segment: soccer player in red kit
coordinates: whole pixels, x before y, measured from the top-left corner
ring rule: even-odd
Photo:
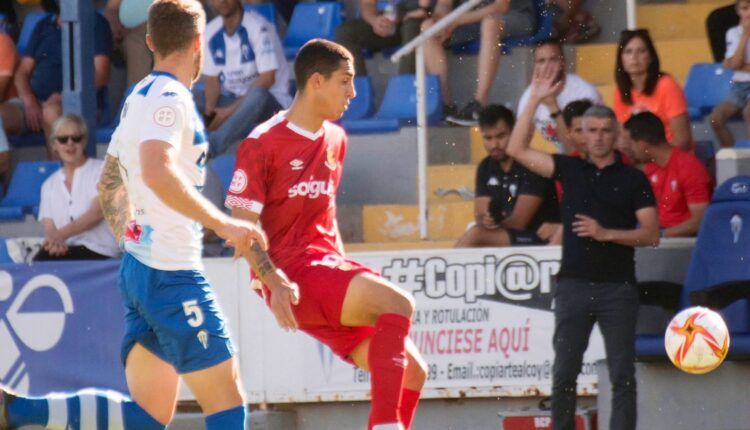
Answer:
[[[371,372],[372,405],[368,428],[372,430],[398,430],[410,428],[426,375],[426,366],[416,347],[408,337],[414,305],[413,297],[363,265],[345,258],[336,221],[335,197],[341,177],[347,139],[344,129],[330,121],[339,119],[356,93],[353,86],[354,72],[352,56],[345,48],[333,42],[317,39],[304,44],[294,61],[298,92],[292,105],[255,129],[239,148],[234,176],[226,201],[236,217],[261,222],[269,237],[269,256],[257,245],[246,257],[263,285],[263,294],[282,328],[291,329],[299,328],[328,346],[341,358]]]

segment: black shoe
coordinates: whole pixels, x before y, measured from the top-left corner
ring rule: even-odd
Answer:
[[[443,107],[443,117],[447,122],[447,118],[456,115],[458,111],[457,107],[455,104],[451,103],[452,104],[444,104]]]
[[[0,388],[0,430],[5,430],[10,429],[10,426],[8,416],[8,405],[16,396],[2,388]]]
[[[446,121],[461,126],[475,126],[478,122],[479,113],[481,109],[481,105],[474,99],[458,112],[454,115],[446,115]]]

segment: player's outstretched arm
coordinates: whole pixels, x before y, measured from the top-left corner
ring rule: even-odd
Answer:
[[[554,161],[551,155],[528,147],[533,134],[533,117],[542,100],[557,93],[562,82],[556,80],[559,72],[558,68],[552,65],[548,65],[535,72],[531,86],[531,94],[524,109],[521,113],[511,134],[507,149],[507,153],[514,159],[536,174],[550,179],[554,173]]]
[[[142,143],[140,147],[140,159],[143,181],[155,194],[161,201],[172,209],[214,231],[236,249],[235,256],[243,254],[249,250],[252,243],[257,242],[263,250],[267,248],[267,241],[264,233],[256,224],[228,217],[205,198],[193,187],[176,167],[175,159],[177,155],[177,149],[165,141],[149,140]]]
[[[280,327],[285,330],[296,330],[297,324],[293,314],[291,306],[299,303],[299,287],[291,281],[281,269],[276,268],[267,252],[254,243],[249,252],[243,254],[256,275],[260,280],[271,292],[270,307]],[[238,208],[233,208],[232,216],[255,223],[260,216],[253,212]]]
[[[105,157],[105,163],[97,186],[102,215],[107,222],[118,244],[120,243],[124,235],[127,223],[133,219],[133,213],[126,188],[124,184],[121,176],[118,158],[108,155]]]

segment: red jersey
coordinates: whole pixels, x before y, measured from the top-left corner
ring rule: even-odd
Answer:
[[[700,160],[691,153],[676,149],[673,149],[666,165],[662,167],[655,163],[648,163],[645,167],[645,173],[651,185],[658,204],[660,224],[661,228],[669,228],[679,224],[690,218],[689,204],[696,204],[707,203],[711,200],[712,188],[712,181],[705,167]]]
[[[275,264],[283,269],[300,255],[312,251],[342,254],[338,246],[335,198],[342,174],[342,165],[346,148],[346,136],[343,128],[326,121],[318,132],[312,133],[289,122],[282,112],[257,127],[239,146],[234,174],[225,205],[244,209],[260,214],[260,221],[269,238],[269,253]]]

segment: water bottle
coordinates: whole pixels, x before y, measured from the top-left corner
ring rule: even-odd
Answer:
[[[383,10],[383,16],[388,19],[391,23],[391,29],[389,32],[388,36],[394,35],[396,31],[397,13],[397,9],[396,0],[387,0],[386,4]]]

